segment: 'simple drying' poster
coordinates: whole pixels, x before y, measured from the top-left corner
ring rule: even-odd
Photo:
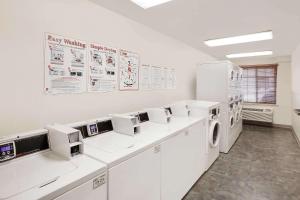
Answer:
[[[107,47],[97,44],[91,43],[89,46],[89,63],[88,90],[92,92],[106,92],[115,90],[117,86],[117,69],[116,65],[117,51],[116,49]]]
[[[46,34],[45,55],[45,91],[50,94],[69,93],[80,93],[86,91],[86,42],[61,36],[50,34]]]
[[[120,50],[119,67],[119,89],[122,90],[138,90],[139,88],[139,65],[140,61],[139,56],[137,53],[130,52],[125,50]]]

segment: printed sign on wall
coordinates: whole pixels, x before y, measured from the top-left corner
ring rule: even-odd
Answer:
[[[166,89],[176,89],[176,73],[174,68],[169,68],[167,69],[166,82]]]
[[[69,93],[80,93],[86,91],[86,42],[57,35],[51,34],[46,34],[45,55],[45,91],[50,94]]]
[[[122,90],[138,90],[139,88],[139,67],[140,59],[138,54],[124,50],[120,50],[119,67],[119,89]]]
[[[151,69],[151,88],[155,90],[159,90],[162,89],[162,68],[157,66],[152,66]]]
[[[143,90],[150,90],[151,88],[151,69],[150,65],[144,64],[142,66],[141,64],[140,71],[140,88]]]
[[[113,48],[106,47],[102,45],[91,43],[89,46],[89,71],[88,90],[91,92],[104,92],[113,91],[116,89],[117,85],[117,71],[116,62],[117,54],[117,50]]]

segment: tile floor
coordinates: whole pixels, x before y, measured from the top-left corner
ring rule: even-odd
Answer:
[[[221,154],[217,161],[213,165],[198,181],[183,200],[300,200],[300,149],[291,131],[285,129],[254,126],[244,126],[243,132],[228,154]]]

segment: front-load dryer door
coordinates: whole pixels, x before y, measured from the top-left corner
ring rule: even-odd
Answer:
[[[230,122],[229,120],[230,124],[230,126],[232,129],[235,125],[235,120],[233,115],[230,115]]]
[[[209,133],[209,143],[211,147],[217,147],[219,145],[220,137],[220,122],[217,120],[215,120],[211,122]]]

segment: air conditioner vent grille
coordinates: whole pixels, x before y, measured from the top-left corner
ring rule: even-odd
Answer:
[[[243,113],[243,119],[246,120],[254,121],[265,122],[272,123],[273,121],[273,109],[267,108],[249,108],[245,107],[247,108],[243,108],[242,115]]]

